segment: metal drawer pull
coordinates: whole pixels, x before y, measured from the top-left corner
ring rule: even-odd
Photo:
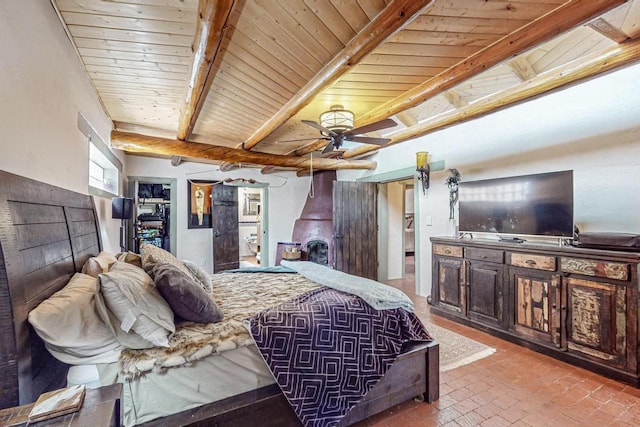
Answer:
[[[525,261],[526,264],[530,266],[536,266],[537,264],[535,260],[529,259]]]

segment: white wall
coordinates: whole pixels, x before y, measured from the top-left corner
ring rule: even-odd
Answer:
[[[415,152],[421,150],[429,151],[433,160],[445,160],[445,168],[458,168],[464,180],[469,180],[571,169],[574,170],[574,220],[582,231],[615,231],[640,233],[640,223],[637,212],[640,207],[640,194],[635,188],[640,177],[640,63],[600,77],[470,121],[435,132],[405,143],[382,150],[371,158],[379,163],[375,172],[339,171],[338,180],[353,180],[359,177],[401,169],[414,165]],[[443,171],[432,174],[431,187],[425,196],[417,184],[416,227],[419,243],[416,271],[419,278],[418,293],[428,296],[431,286],[431,247],[429,236],[453,235],[456,225],[448,220],[448,190],[444,183],[448,173]],[[432,225],[427,225],[427,217],[431,217]]]
[[[387,245],[388,280],[403,278],[404,255],[404,247],[403,243],[404,233],[404,208],[403,204],[404,190],[404,185],[397,182],[392,182],[387,184],[388,190],[387,203],[388,201],[388,213],[389,231]]]
[[[138,156],[127,156],[127,169],[129,176],[177,178],[177,237],[176,256],[181,259],[187,259],[202,265],[205,270],[211,272],[213,268],[212,247],[212,229],[187,229],[187,179],[200,180],[219,180],[227,178],[237,178],[254,179],[260,182],[270,183],[271,186],[265,189],[268,194],[268,209],[261,212],[262,219],[268,221],[269,231],[269,264],[274,265],[277,241],[291,241],[294,221],[299,217],[306,199],[309,182],[309,177],[298,178],[294,172],[285,172],[263,175],[256,169],[238,169],[228,172],[219,172],[218,166],[185,162],[176,167],[171,166],[169,159],[156,159]]]
[[[82,113],[104,141],[108,141],[112,121],[106,116],[50,2],[43,0],[2,0],[0,4],[0,132],[0,169],[82,193],[88,194],[88,143],[85,136],[78,130],[77,119],[78,113]],[[104,249],[114,252],[119,251],[119,221],[111,219],[111,199],[95,198],[96,205],[100,221]]]
[[[405,187],[405,213],[408,214],[413,214],[414,212],[414,200],[413,196],[414,188],[409,188]]]

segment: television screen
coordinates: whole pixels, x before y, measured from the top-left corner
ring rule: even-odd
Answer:
[[[478,232],[526,235],[538,235],[562,237],[573,237],[573,170],[466,182],[459,184],[459,231],[464,232]]]

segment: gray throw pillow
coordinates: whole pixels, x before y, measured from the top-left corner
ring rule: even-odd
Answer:
[[[156,287],[167,302],[177,317],[183,320],[201,323],[215,323],[223,320],[223,314],[211,296],[192,278],[173,265],[168,263],[149,263],[145,265],[145,270],[153,279]]]

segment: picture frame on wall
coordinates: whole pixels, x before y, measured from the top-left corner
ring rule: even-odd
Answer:
[[[212,208],[212,187],[216,182],[201,180],[188,180],[188,229],[208,228],[212,228],[212,220],[211,216]]]

